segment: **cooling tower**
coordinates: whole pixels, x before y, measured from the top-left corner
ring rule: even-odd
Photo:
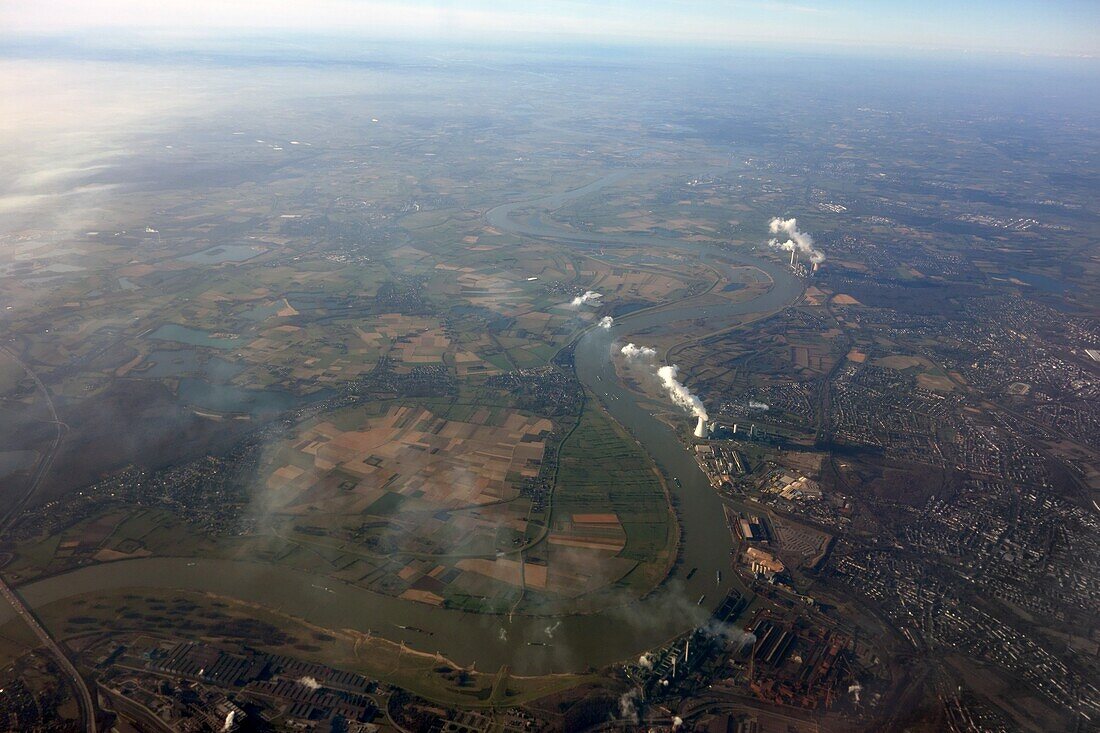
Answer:
[[[700,417],[694,432],[695,437],[701,438],[705,438],[707,435],[707,426],[705,418]]]

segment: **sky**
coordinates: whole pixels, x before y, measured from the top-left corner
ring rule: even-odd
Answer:
[[[381,40],[409,38],[463,42],[575,42],[601,44],[725,47],[769,47],[792,50],[827,47],[891,51],[945,51],[1043,56],[1100,57],[1100,0],[749,0],[272,0],[0,0],[0,36],[25,40],[45,36],[76,36],[88,38],[137,37],[148,43],[179,43],[184,40],[216,41],[258,36],[337,35]]]

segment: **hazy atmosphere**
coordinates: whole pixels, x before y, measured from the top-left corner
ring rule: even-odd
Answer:
[[[1100,719],[1096,599],[1100,596],[1100,76],[1096,5],[1083,2],[448,2],[43,2],[0,2],[0,457],[0,728],[24,731],[798,731],[1090,731]]]
[[[446,41],[509,42],[557,40],[604,44],[645,43],[693,47],[721,47],[731,43],[793,51],[820,45],[892,52],[917,49],[1081,57],[1094,57],[1100,49],[1095,31],[1100,20],[1100,8],[1090,1],[988,0],[963,4],[944,1],[887,0],[871,3],[848,0],[789,2],[782,0],[684,0],[679,2],[595,0],[504,2],[500,0],[381,2],[370,0],[318,0],[308,3],[273,3],[266,0],[169,0],[152,4],[138,0],[41,0],[32,3],[9,0],[0,9],[0,26],[8,36],[67,34],[90,36],[99,43],[111,32],[128,33],[128,43],[178,43],[187,37],[212,39],[234,36],[283,35],[291,42],[302,33],[377,39],[400,37]]]

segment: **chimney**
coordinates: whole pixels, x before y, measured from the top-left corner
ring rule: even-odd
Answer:
[[[791,253],[790,265],[793,269],[796,263],[796,250],[792,248]]]

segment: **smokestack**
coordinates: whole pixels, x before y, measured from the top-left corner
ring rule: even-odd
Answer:
[[[732,432],[735,436],[736,435],[738,431],[738,424],[734,423],[732,427]]]
[[[776,235],[783,234],[790,238],[782,242],[775,236],[767,242],[772,248],[791,251],[791,263],[792,269],[796,264],[798,251],[808,255],[811,264],[825,261],[825,254],[814,246],[813,237],[797,228],[797,222],[795,218],[784,220],[774,217],[769,223],[769,230],[771,234]]]
[[[821,262],[814,262],[812,266],[812,271],[814,272],[818,271],[819,266]]]
[[[695,437],[700,438],[705,438],[707,435],[707,429],[706,418],[701,415],[698,419],[697,425],[694,432]]]

